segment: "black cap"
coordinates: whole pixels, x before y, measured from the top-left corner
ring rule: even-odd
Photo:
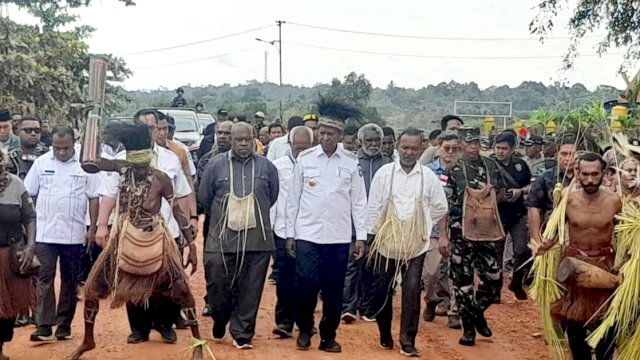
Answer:
[[[463,141],[469,142],[472,141],[479,141],[481,138],[481,133],[480,128],[474,127],[462,127],[458,129],[458,133]]]
[[[539,145],[543,145],[544,143],[543,139],[542,137],[538,135],[533,134],[529,136],[529,138],[523,141],[523,145],[526,146]]]
[[[183,87],[182,89],[181,87],[176,90],[177,93],[181,92],[184,93]]]
[[[12,118],[10,112],[7,110],[0,110],[0,122],[10,121]]]

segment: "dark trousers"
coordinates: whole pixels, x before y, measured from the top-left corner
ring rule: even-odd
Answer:
[[[160,290],[150,297],[147,304],[137,304],[127,303],[126,306],[129,323],[132,333],[137,333],[147,337],[153,327],[160,328],[171,328],[176,319],[176,315],[180,310],[180,305],[176,304],[172,299],[165,291]]]
[[[587,330],[584,326],[584,324],[572,321],[569,321],[567,325],[567,329],[566,331],[569,345],[573,359],[592,359],[591,348],[587,343],[586,338],[588,337]],[[595,350],[596,360],[608,360],[613,359],[615,348],[615,342],[614,331],[610,331],[596,347]]]
[[[85,247],[81,257],[81,266],[79,278],[79,281],[84,282],[86,281],[93,265],[102,251],[102,248],[95,244],[89,248]]]
[[[255,333],[256,319],[272,252],[246,252],[242,261],[242,254],[230,253],[219,253],[205,252],[204,261],[207,284],[207,295],[215,327],[229,324],[230,333],[235,340],[251,340]]]
[[[11,318],[13,319],[0,319],[0,343],[10,342],[13,338],[14,332],[15,319]]]
[[[381,257],[377,260],[375,265],[371,264],[375,278],[373,285],[375,293],[373,305],[377,312],[375,316],[381,338],[387,339],[391,338],[391,330],[393,311],[393,301],[392,297],[396,275],[399,269],[402,275],[401,284],[402,288],[400,334],[400,342],[402,346],[414,346],[419,324],[421,300],[421,289],[422,273],[425,254],[412,259],[405,266],[394,260]]]
[[[511,242],[513,246],[513,266],[514,272],[511,281],[518,285],[522,285],[524,278],[531,268],[531,264],[526,265],[521,269],[517,269],[532,257],[531,251],[528,246],[529,238],[529,233],[527,225],[527,216],[523,215],[514,222],[510,224],[505,224],[504,229],[505,233],[511,236]],[[502,264],[504,255],[505,241],[501,241],[499,250],[500,260],[500,264]],[[502,275],[501,277],[500,288],[502,287]]]
[[[210,215],[207,213],[204,214],[203,227],[203,243],[204,241],[203,247],[205,247],[204,244],[206,244],[207,239],[209,231],[210,221]],[[206,292],[203,298],[205,306],[209,306],[207,305],[209,304]],[[206,276],[206,271],[205,274]]]
[[[37,289],[37,317],[36,322],[38,326],[51,326],[55,325],[67,327],[71,325],[76,310],[77,296],[77,288],[79,283],[80,261],[83,250],[83,245],[64,245],[40,243],[36,243],[35,252],[41,263],[38,276]],[[58,259],[60,259],[61,282],[59,299],[57,307],[55,298],[54,283]]]
[[[345,278],[345,282],[343,292],[343,301],[342,314],[349,313],[354,315],[358,314],[372,317],[375,312],[370,310],[372,299],[371,301],[372,294],[370,288],[371,288],[372,278],[371,274],[367,272],[364,259],[356,260],[354,256],[355,247],[355,243],[353,240],[349,248],[349,258]]]
[[[283,325],[292,330],[295,319],[295,309],[296,301],[295,289],[296,261],[288,253],[286,247],[286,240],[277,236],[274,233],[274,237],[276,248],[274,265],[278,275],[276,285],[276,290],[277,302],[275,308],[275,321],[276,325]]]
[[[451,242],[450,275],[456,300],[458,304],[459,314],[464,322],[470,323],[478,313],[483,313],[492,303],[500,289],[502,269],[499,252],[500,246],[499,242],[491,242],[469,241],[462,238],[460,229],[451,229]],[[474,276],[475,270],[481,282],[474,293]]]
[[[341,315],[344,282],[349,253],[349,244],[334,244],[322,245],[302,240],[296,240],[296,264],[298,303],[298,316],[296,320],[301,332],[310,334],[314,325],[314,313],[317,303],[319,291],[322,291],[323,309],[319,329],[320,335],[323,340],[331,340],[335,338]]]

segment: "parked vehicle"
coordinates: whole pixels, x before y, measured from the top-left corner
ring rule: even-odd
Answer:
[[[202,133],[204,129],[202,128],[195,110],[184,108],[158,108],[157,110],[174,118],[176,127],[175,131],[174,138],[187,145],[194,161],[197,162],[197,150],[198,150],[203,136]]]

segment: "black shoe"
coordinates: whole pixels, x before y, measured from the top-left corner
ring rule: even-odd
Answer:
[[[277,273],[274,271],[272,271],[268,277],[267,282],[267,283],[271,285],[276,285],[277,281]]]
[[[356,317],[354,314],[347,312],[342,314],[341,319],[346,324],[350,324],[356,321]]]
[[[476,330],[474,323],[471,319],[462,319],[463,332],[463,336],[459,339],[459,344],[465,346],[471,346],[475,345]]]
[[[282,339],[287,338],[291,338],[292,334],[291,327],[288,326],[283,324],[278,324],[272,331],[273,334],[278,336],[278,338]]]
[[[31,334],[30,337],[30,341],[34,342],[51,341],[55,340],[55,338],[52,331],[51,326],[39,326],[36,331]]]
[[[489,328],[485,317],[483,312],[479,312],[476,316],[475,323],[475,328],[480,335],[484,337],[490,337],[492,336],[492,332],[490,328]]]
[[[207,304],[205,304],[205,305],[202,312],[202,316],[205,317],[210,317],[212,313],[211,314],[211,309],[209,305]]]
[[[329,340],[321,340],[319,347],[319,350],[331,353],[340,353],[341,351],[341,345],[333,339]]]
[[[380,348],[384,350],[391,350],[394,348],[394,344],[393,339],[390,335],[386,336],[381,337],[380,342]]]
[[[214,322],[212,333],[213,340],[216,342],[222,342],[224,339],[226,335],[226,324],[223,324]]]
[[[30,320],[28,315],[21,315],[16,318],[15,325],[16,328],[21,327],[27,326],[28,325]]]
[[[149,337],[148,334],[144,335],[142,334],[138,331],[134,331],[128,336],[127,341],[127,343],[132,344],[136,344],[149,341]]]
[[[62,341],[65,340],[71,340],[72,338],[70,326],[63,326],[61,325],[56,328],[55,334],[55,338]]]
[[[508,289],[514,293],[515,297],[519,300],[527,300],[528,298],[526,291],[523,288],[521,284],[518,284],[513,281],[509,284]]]
[[[420,354],[413,346],[409,345],[405,346],[402,346],[400,353],[405,356],[410,357],[418,357],[421,355]]]
[[[177,329],[182,329],[180,330],[187,329],[189,326],[188,321],[181,316],[179,316],[175,322],[176,328]]]
[[[433,322],[436,316],[435,310],[438,303],[433,301],[427,301],[425,309],[423,313],[423,320],[427,322]]]
[[[177,340],[177,335],[175,331],[170,327],[162,326],[157,329],[161,336],[161,341],[168,344],[172,344],[176,342]]]
[[[501,294],[499,291],[494,298],[492,302],[492,304],[501,304]]]
[[[302,332],[300,332],[297,339],[296,344],[296,348],[299,350],[308,350],[311,346],[311,334]]]
[[[462,324],[459,316],[457,315],[449,315],[448,318],[447,327],[451,328],[452,329],[460,329],[462,328]]]

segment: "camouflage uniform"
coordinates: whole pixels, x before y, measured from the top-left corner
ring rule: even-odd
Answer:
[[[468,160],[460,159],[453,163],[446,171],[448,177],[445,189],[449,203],[450,215],[449,221],[451,245],[450,270],[449,276],[453,284],[452,288],[458,305],[459,314],[463,322],[468,324],[472,322],[477,313],[482,313],[491,305],[500,288],[502,273],[499,250],[501,241],[467,241],[462,236],[462,218],[464,193],[466,186],[477,189],[487,185],[487,171],[489,171],[491,184],[494,186],[498,199],[504,198],[505,187],[503,178],[497,164],[494,160],[482,156],[476,160]],[[474,295],[474,270],[477,270],[481,283]],[[465,165],[468,178],[468,184],[465,178],[463,171]]]
[[[17,176],[21,179],[24,180],[34,161],[40,156],[47,152],[49,150],[42,143],[38,143],[30,154],[25,154],[21,147],[15,148],[9,152],[9,160],[10,160],[7,164],[7,170],[11,173]]]

